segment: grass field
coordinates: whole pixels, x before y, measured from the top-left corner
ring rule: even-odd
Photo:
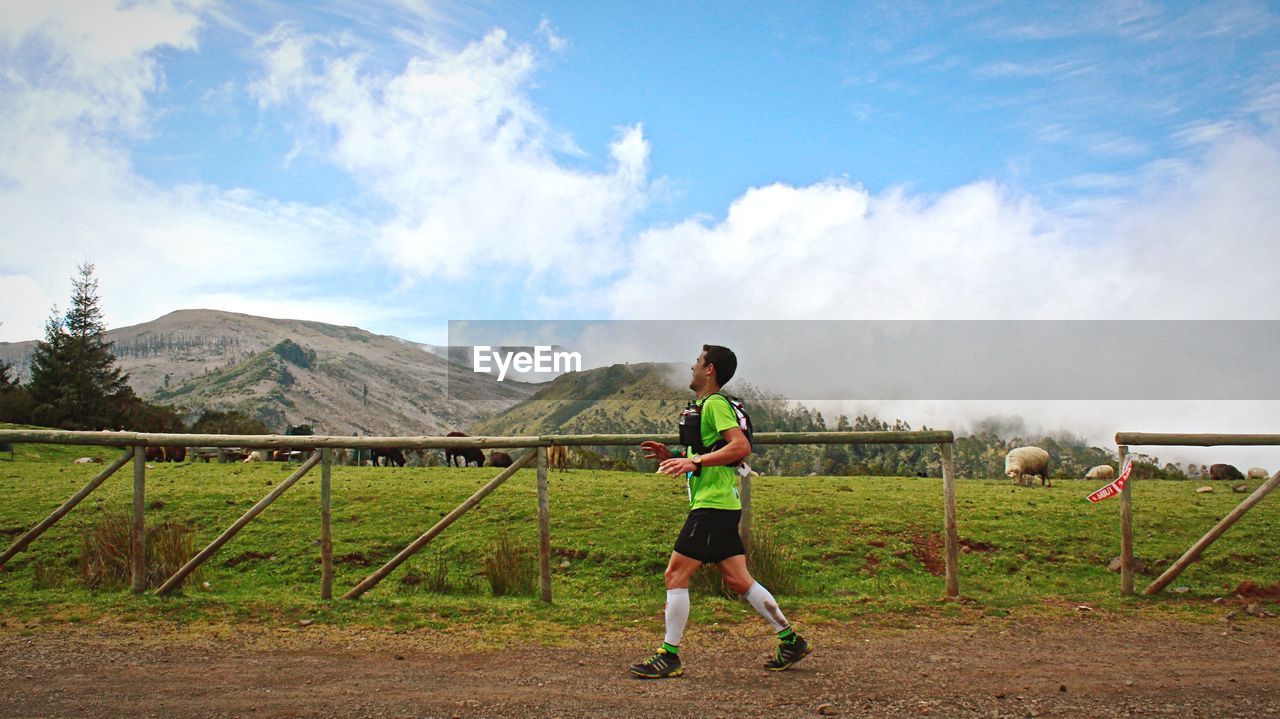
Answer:
[[[128,621],[155,617],[177,622],[316,622],[396,628],[478,626],[536,637],[552,637],[581,628],[655,627],[664,601],[662,572],[687,506],[683,482],[649,474],[595,471],[550,474],[554,604],[547,607],[532,594],[493,597],[484,567],[502,536],[523,550],[536,582],[536,496],[534,471],[524,469],[409,562],[358,601],[319,600],[319,468],[313,470],[212,558],[179,596],[133,596],[126,587],[86,590],[80,572],[83,535],[92,522],[129,511],[133,475],[127,466],[0,572],[0,615],[18,620],[90,622],[107,616]],[[753,486],[754,528],[769,534],[795,587],[779,595],[788,614],[807,623],[892,616],[1069,612],[1082,603],[1104,611],[1211,616],[1222,611],[1210,602],[1246,581],[1268,586],[1280,580],[1280,496],[1267,497],[1158,598],[1123,597],[1107,562],[1119,553],[1118,500],[1092,505],[1083,498],[1102,483],[1062,481],[1049,488],[1016,488],[1004,480],[963,480],[958,487],[961,592],[968,602],[942,602],[942,483],[936,479],[868,477],[758,478]],[[335,595],[340,596],[497,474],[492,469],[334,467],[333,476]],[[196,549],[203,547],[294,469],[297,464],[187,464],[154,464],[147,474],[147,523],[176,522],[193,526]],[[16,461],[0,456],[0,544],[6,546],[87,482],[103,465],[74,465],[75,456],[116,457],[118,450],[27,445],[18,447]],[[1213,494],[1197,494],[1191,482],[1147,482],[1134,485],[1135,553],[1160,571],[1245,497],[1216,482]],[[692,620],[705,626],[757,620],[745,605],[696,587]],[[1155,577],[1138,575],[1138,589]]]

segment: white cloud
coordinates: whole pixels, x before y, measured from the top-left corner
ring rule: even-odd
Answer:
[[[66,306],[67,299],[56,299],[49,296],[41,285],[33,279],[25,276],[0,274],[0,296],[4,301],[4,311],[0,318],[0,341],[22,341],[36,338],[43,335],[35,335],[32,328],[41,328],[55,304]]]
[[[568,40],[559,35],[549,19],[544,17],[539,24],[535,32],[538,36],[543,37],[547,44],[548,48],[554,52],[561,52],[568,48],[569,45]]]
[[[157,2],[128,4],[36,3],[7,6],[0,18],[0,61],[4,69],[0,90],[0,171],[0,216],[5,217],[5,279],[0,284],[0,303],[7,308],[0,336],[15,340],[37,338],[49,309],[48,297],[68,297],[74,265],[87,259],[97,264],[104,310],[110,326],[151,319],[189,302],[196,293],[233,288],[250,298],[264,282],[284,284],[360,262],[360,249],[348,243],[362,234],[352,221],[328,210],[272,201],[241,190],[225,190],[195,185],[164,190],[138,177],[132,169],[128,143],[146,131],[153,112],[149,98],[164,81],[153,56],[159,48],[194,49],[200,23],[199,4]]]
[[[1280,149],[1273,141],[1244,134],[1218,144],[1195,166],[1178,165],[1178,172],[1152,173],[1144,190],[1116,211],[1082,220],[1049,212],[1032,199],[990,183],[974,183],[934,196],[913,196],[898,188],[877,195],[839,180],[799,188],[780,184],[750,189],[733,203],[723,221],[693,220],[643,233],[635,244],[630,267],[610,292],[616,317],[667,319],[695,316],[725,318],[1033,319],[1038,318],[1280,318],[1280,288],[1269,275],[1280,262],[1280,232],[1271,217],[1280,200]]]
[[[316,149],[355,177],[390,208],[391,218],[379,228],[376,247],[386,261],[399,265],[410,277],[458,279],[476,272],[479,266],[525,267],[535,274],[572,264],[576,270],[565,277],[569,283],[585,283],[616,269],[620,239],[627,222],[645,203],[649,147],[639,126],[621,129],[610,149],[610,168],[602,173],[570,169],[556,160],[555,151],[568,145],[528,101],[526,91],[539,61],[530,46],[514,45],[499,30],[455,52],[437,46],[410,60],[399,75],[380,75],[365,69],[360,55],[286,27],[279,29],[263,47],[265,73],[253,89],[264,105],[296,107],[334,138]]]

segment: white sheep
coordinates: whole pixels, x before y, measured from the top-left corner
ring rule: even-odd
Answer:
[[[1011,449],[1006,456],[1006,463],[1005,474],[1017,484],[1024,486],[1030,486],[1035,476],[1039,475],[1042,485],[1051,485],[1049,478],[1049,455],[1047,451],[1038,447],[1031,446]]]
[[[1109,481],[1115,479],[1115,469],[1110,465],[1098,465],[1088,470],[1085,479],[1092,480],[1100,480]]]

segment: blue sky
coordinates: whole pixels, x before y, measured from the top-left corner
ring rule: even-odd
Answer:
[[[109,322],[122,326],[192,305],[336,321],[417,340],[441,342],[449,318],[662,318],[684,316],[690,267],[711,284],[747,285],[739,301],[714,315],[781,318],[1271,318],[1280,304],[1266,270],[1279,253],[1270,209],[1280,192],[1280,13],[1265,3],[513,3],[347,0],[325,3],[180,1],[115,3],[66,0],[0,9],[0,114],[10,139],[0,145],[0,208],[9,219],[0,260],[1,341],[36,338],[52,305],[64,303],[75,262],[97,262]],[[138,259],[164,269],[137,278]]]

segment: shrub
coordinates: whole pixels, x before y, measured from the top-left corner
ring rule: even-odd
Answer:
[[[490,554],[484,560],[484,570],[493,596],[531,595],[534,589],[537,572],[533,553],[515,543],[504,530],[500,535]]]
[[[131,514],[123,511],[106,512],[82,533],[80,568],[81,581],[87,589],[116,589],[130,583],[132,567]],[[169,521],[146,527],[145,545],[146,565],[146,587],[156,588],[186,563],[195,553],[195,531],[193,527]],[[200,573],[197,569],[186,581],[196,581]]]
[[[754,527],[747,555],[748,568],[753,578],[776,596],[796,594],[798,587],[795,578],[797,574],[796,558],[793,552],[776,542],[770,531],[763,527]],[[712,565],[702,565],[690,580],[691,590],[699,594],[710,595],[718,594],[730,598],[738,597],[726,587],[718,569]]]

